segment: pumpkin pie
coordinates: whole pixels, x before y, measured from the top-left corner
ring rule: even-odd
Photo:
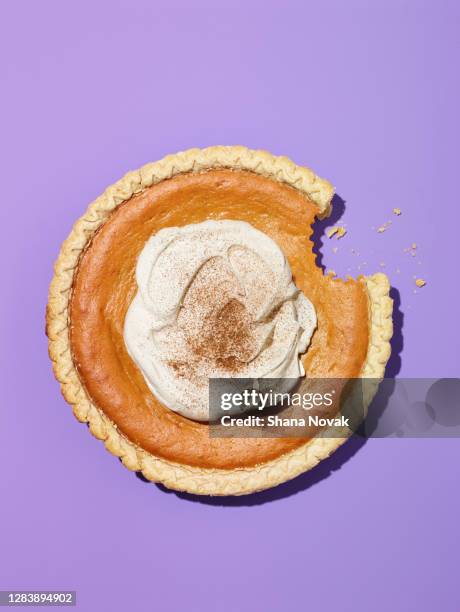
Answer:
[[[313,378],[382,378],[389,355],[392,330],[392,305],[387,277],[383,273],[344,280],[325,275],[317,265],[311,238],[313,221],[331,214],[332,184],[286,158],[241,147],[219,147],[187,150],[129,173],[95,200],[76,224],[61,249],[50,288],[46,319],[50,356],[65,399],[73,406],[74,413],[128,469],[142,472],[145,478],[173,489],[208,495],[240,495],[269,488],[297,476],[327,457],[347,439],[348,431],[338,438],[319,435],[310,438],[222,438],[210,436],[198,382],[211,375],[306,375]]]

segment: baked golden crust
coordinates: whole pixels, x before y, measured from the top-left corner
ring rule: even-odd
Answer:
[[[68,308],[74,274],[80,256],[95,232],[119,204],[149,186],[177,174],[224,167],[251,171],[289,185],[306,194],[318,207],[318,216],[328,216],[333,191],[332,186],[305,169],[300,168],[285,158],[276,158],[265,152],[251,151],[242,147],[214,147],[204,150],[194,149],[146,166],[137,172],[131,172],[109,189],[89,207],[88,211],[76,224],[71,234],[64,244],[55,268],[55,275],[51,284],[47,318],[47,329],[50,341],[50,352],[56,376],[60,382],[64,396],[74,407],[74,411],[79,420],[88,422],[93,435],[104,440],[107,449],[120,458],[128,468],[142,471],[147,479],[162,482],[169,487],[194,493],[220,495],[248,493],[270,487],[289,479],[310,468],[337,448],[346,438],[349,432],[345,431],[343,438],[327,438],[327,432],[311,441],[273,461],[254,467],[228,470],[193,467],[161,459],[136,446],[123,436],[106,415],[91,403],[79,379],[72,357],[69,339],[69,327]],[[390,352],[389,341],[392,331],[391,313],[392,303],[388,296],[389,286],[385,275],[380,274],[360,280],[365,283],[369,299],[369,313],[370,327],[368,355],[362,373],[365,377],[378,378],[382,376]]]

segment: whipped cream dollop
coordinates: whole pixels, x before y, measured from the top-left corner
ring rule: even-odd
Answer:
[[[295,286],[287,260],[278,245],[269,237],[246,222],[223,220],[162,229],[147,241],[138,259],[136,273],[138,291],[127,312],[124,327],[124,339],[128,352],[142,372],[151,391],[165,406],[193,420],[206,421],[209,417],[209,378],[286,378],[297,379],[305,374],[299,355],[306,351],[316,325],[316,314],[312,303]]]

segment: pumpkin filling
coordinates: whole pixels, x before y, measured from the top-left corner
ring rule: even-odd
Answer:
[[[74,279],[70,308],[70,338],[74,362],[87,393],[93,403],[107,415],[127,438],[152,454],[171,461],[199,467],[229,469],[252,466],[272,460],[306,443],[304,438],[210,438],[208,425],[173,411],[159,400],[125,342],[125,319],[139,289],[136,279],[137,262],[147,242],[161,230],[210,222],[245,222],[274,241],[286,258],[296,289],[310,301],[316,314],[317,325],[306,353],[301,356],[301,367],[310,377],[351,378],[359,376],[367,354],[369,331],[367,291],[363,282],[335,280],[324,276],[316,264],[310,237],[317,208],[305,195],[291,187],[249,172],[221,169],[198,173],[186,173],[158,183],[120,205],[96,233],[81,257]],[[179,379],[190,380],[196,375],[200,354],[228,360],[220,366],[236,372],[241,371],[241,364],[253,357],[258,338],[251,318],[242,300],[234,296],[215,310],[210,328],[192,336],[193,354],[178,354],[167,362],[171,372]],[[197,295],[206,289],[206,274],[215,274],[216,260],[211,258],[185,304],[181,323],[196,311]],[[200,317],[194,316],[187,324],[192,327]],[[150,297],[155,306],[155,291]]]

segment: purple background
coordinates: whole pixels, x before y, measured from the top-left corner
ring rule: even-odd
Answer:
[[[52,267],[61,243],[89,202],[126,171],[186,147],[237,143],[286,155],[332,180],[346,206],[341,220],[349,230],[341,241],[323,239],[323,263],[341,274],[378,270],[382,262],[400,296],[391,374],[438,377],[458,375],[458,113],[458,1],[257,1],[210,2],[205,1],[3,1],[0,8],[2,185],[1,190],[1,350],[2,404],[0,430],[1,499],[0,514],[0,589],[77,589],[80,610],[379,610],[458,610],[459,440],[370,440],[364,444],[352,442],[312,472],[269,493],[242,499],[208,501],[167,492],[127,471],[74,419],[51,374],[44,331],[44,311]],[[414,294],[413,274],[427,279],[428,286]],[[384,235],[372,230],[391,218],[394,223]],[[418,246],[416,258],[402,251],[414,241]],[[393,206],[402,208],[402,217],[391,215]]]

